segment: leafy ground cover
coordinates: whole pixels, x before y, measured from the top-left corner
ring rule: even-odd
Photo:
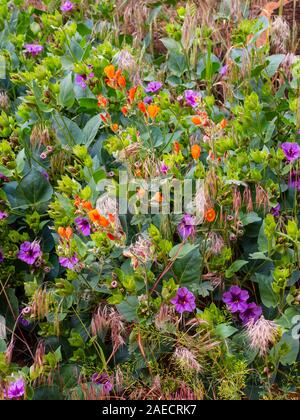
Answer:
[[[209,2],[141,1],[62,2],[0,1],[0,71],[0,399],[299,399],[300,257],[299,202],[300,180],[300,123],[299,116],[300,68],[293,31],[280,16],[271,21],[258,14],[258,6],[236,1]]]

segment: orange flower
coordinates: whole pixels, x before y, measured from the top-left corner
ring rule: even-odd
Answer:
[[[191,147],[191,154],[193,158],[194,159],[196,160],[200,158],[201,153],[201,149],[199,145],[196,144]]]
[[[146,104],[145,106],[144,102],[139,102],[138,105],[139,110],[143,113],[146,113]]]
[[[75,196],[74,203],[75,207],[79,207],[80,203],[81,205],[81,200],[79,196]]]
[[[73,232],[71,227],[63,228],[65,227],[59,227],[58,229],[58,233],[61,238],[68,240],[70,240],[73,235]]]
[[[98,101],[98,106],[101,107],[106,107],[108,103],[108,99],[101,95],[100,95],[97,97]]]
[[[124,116],[126,116],[128,112],[128,110],[126,106],[124,106],[121,108],[121,112],[122,112]]]
[[[155,119],[159,112],[161,108],[156,105],[149,105],[148,108],[148,114],[150,118]]]
[[[113,132],[117,132],[119,127],[119,125],[117,124],[113,124],[111,125],[111,129]]]
[[[98,224],[103,227],[107,227],[109,226],[109,222],[104,216],[100,215],[100,214],[97,209],[91,210],[88,214],[90,218],[93,222]]]
[[[192,121],[194,125],[198,126],[201,125],[202,121],[200,117],[198,116],[193,116],[191,120]]]
[[[175,141],[173,145],[174,152],[175,154],[179,154],[180,150],[180,145],[178,141]]]
[[[214,209],[212,208],[208,210],[207,210],[205,214],[205,219],[206,221],[211,223],[212,221],[213,223],[216,217],[216,213]]]
[[[221,128],[224,129],[225,129],[228,123],[226,119],[223,119],[220,123]]]
[[[126,78],[122,75],[120,76],[119,76],[117,80],[118,82],[119,87],[124,88],[126,87]]]
[[[115,240],[116,239],[115,236],[111,235],[113,234],[107,233],[107,237],[111,240]]]
[[[109,65],[104,68],[104,72],[106,76],[110,79],[114,78],[115,76],[115,69],[114,65]]]
[[[128,94],[128,98],[130,103],[132,103],[134,101],[137,89],[137,87],[133,87],[129,89]]]
[[[92,205],[90,201],[82,201],[82,204],[83,208],[84,208],[89,211],[91,211],[93,209]]]
[[[108,218],[111,223],[114,223],[115,221],[115,216],[113,214],[109,213],[108,214]]]

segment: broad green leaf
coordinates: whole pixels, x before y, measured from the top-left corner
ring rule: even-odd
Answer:
[[[279,298],[278,297],[275,293],[272,288],[272,280],[273,282],[272,276],[268,276],[258,273],[256,273],[255,278],[259,285],[260,296],[263,303],[267,308],[271,308],[271,307],[275,308],[277,306]]]
[[[178,52],[178,54],[181,50],[181,48],[180,43],[171,38],[161,38],[160,40],[163,44],[168,50],[168,51],[173,52]]]
[[[169,69],[172,74],[176,76],[181,77],[183,74],[187,69],[187,64],[185,56],[183,54],[179,54],[174,52],[172,52],[167,63]]]
[[[188,254],[199,247],[199,245],[193,245],[189,243],[185,244],[186,245],[179,244],[173,247],[169,253],[170,258],[172,258],[176,257],[176,259],[183,258]]]
[[[220,338],[225,339],[231,336],[237,332],[238,330],[234,327],[230,325],[226,324],[220,324],[216,326],[215,330],[215,334],[220,337]]]
[[[97,115],[93,117],[88,121],[83,130],[84,144],[88,147],[92,144],[102,123],[102,121],[98,114]]]
[[[129,296],[126,300],[117,305],[116,305],[118,310],[127,322],[138,321],[137,313],[138,301],[137,297],[135,296]]]
[[[73,84],[72,77],[72,72],[71,72],[61,81],[60,86],[59,102],[62,107],[64,107],[69,108],[73,106],[75,99]]]
[[[196,249],[189,253],[184,257],[176,260],[173,266],[173,271],[179,284],[188,287],[193,285],[196,286],[199,284],[201,274],[202,266],[202,259],[199,251],[200,250]]]
[[[226,278],[230,278],[233,277],[236,272],[237,272],[243,267],[248,264],[248,261],[242,260],[237,260],[227,269],[225,274]]]
[[[284,54],[276,54],[268,57],[267,60],[269,63],[265,70],[265,71],[269,77],[273,77],[274,76],[283,60],[284,60],[285,56]]]

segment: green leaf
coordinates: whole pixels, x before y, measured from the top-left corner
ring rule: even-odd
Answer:
[[[36,82],[37,81],[33,81],[33,88],[32,88],[35,99],[37,105],[40,110],[46,113],[54,111],[52,107],[50,107],[41,100],[42,96],[43,96],[41,90],[38,86]]]
[[[261,217],[258,216],[257,213],[253,212],[249,212],[251,213],[243,214],[240,217],[240,219],[244,226],[248,226],[247,225],[259,222],[262,220]]]
[[[260,296],[263,303],[267,308],[272,308],[270,307],[276,308],[278,303],[278,298],[272,288],[272,280],[273,282],[272,276],[268,276],[258,273],[256,273],[255,278],[259,285]]]
[[[198,286],[200,279],[202,267],[202,258],[200,254],[199,249],[195,249],[195,250],[189,253],[184,257],[176,260],[173,266],[173,271],[179,284],[189,287],[192,287],[192,285]]]
[[[178,52],[178,54],[181,50],[181,46],[180,43],[171,38],[161,38],[160,40],[163,44],[168,50],[168,51],[173,52]]]
[[[94,140],[96,136],[100,126],[102,123],[102,121],[98,114],[97,115],[93,117],[88,121],[83,130],[84,143],[88,148]]]
[[[37,207],[39,204],[47,202],[51,199],[53,193],[53,189],[48,181],[40,172],[35,169],[31,169],[27,174],[16,187],[14,192],[14,188],[10,188],[9,184],[5,185],[3,188],[7,194],[7,197],[11,205],[12,209],[25,209],[31,206]],[[16,183],[9,183],[12,184]]]
[[[54,125],[57,131],[57,137],[64,145],[68,145],[72,146],[76,144],[83,144],[84,137],[82,131],[75,122],[64,116],[63,117],[56,113],[54,120]]]
[[[268,57],[267,60],[269,63],[265,70],[267,74],[269,77],[273,77],[274,76],[283,60],[284,60],[285,56],[284,54],[276,54]]]
[[[237,260],[227,269],[225,274],[226,278],[230,278],[234,276],[234,274],[240,270],[243,267],[247,264],[248,264],[248,261],[242,260]]]
[[[72,72],[71,72],[61,81],[60,86],[59,102],[62,107],[64,107],[69,108],[73,106],[75,99],[72,77]]]
[[[225,339],[231,336],[237,332],[238,330],[234,327],[230,325],[226,324],[220,324],[216,326],[215,330],[215,334],[220,337],[220,338]]]
[[[299,352],[299,337],[295,338],[294,338],[289,334],[284,334],[277,346],[283,354],[280,359],[281,364],[285,366],[294,364],[296,362]]]
[[[176,76],[181,77],[183,74],[187,69],[187,64],[185,56],[183,54],[179,54],[174,52],[172,52],[167,63],[169,69],[171,73]]]
[[[170,258],[172,258],[172,259],[176,257],[176,259],[183,258],[188,254],[199,247],[198,245],[193,245],[189,243],[185,244],[186,245],[179,244],[173,247],[169,253]]]
[[[213,290],[214,290],[214,286],[210,282],[206,281],[201,283],[198,288],[198,294],[203,297],[208,297]]]
[[[78,102],[80,106],[81,107],[90,110],[97,110],[98,108],[98,102],[96,98],[80,98],[79,97]]]
[[[128,322],[138,321],[137,310],[139,302],[138,303],[138,298],[135,296],[129,296],[126,300],[117,305],[116,306],[118,310],[123,317]]]
[[[273,260],[265,255],[265,253],[261,252],[257,252],[249,254],[249,258],[252,260],[258,260],[273,261]]]

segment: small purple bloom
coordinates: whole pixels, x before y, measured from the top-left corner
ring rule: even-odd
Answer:
[[[89,236],[91,232],[91,230],[90,225],[88,220],[84,218],[79,218],[81,217],[77,218],[76,217],[75,222],[76,224],[78,229],[81,231],[84,236]]]
[[[103,391],[108,394],[113,388],[113,385],[111,379],[107,373],[97,374],[99,373],[94,373],[91,378],[91,380],[94,384],[103,386]]]
[[[61,5],[60,10],[64,12],[69,12],[73,10],[74,6],[74,4],[70,1],[68,0],[66,1]]]
[[[188,105],[192,107],[193,108],[197,107],[200,96],[200,94],[199,93],[192,90],[186,90],[185,93],[185,99]]]
[[[46,180],[49,180],[49,175],[46,170],[41,170],[41,173]]]
[[[75,83],[83,89],[86,89],[87,85],[85,81],[86,81],[87,77],[84,75],[82,75],[76,74],[75,79]]]
[[[155,93],[161,89],[163,85],[161,82],[155,81],[154,82],[150,82],[146,88],[145,87],[145,92],[148,93]]]
[[[281,145],[281,148],[283,151],[287,160],[290,162],[292,162],[296,160],[300,157],[300,146],[296,143],[286,142]]]
[[[144,103],[148,105],[149,105],[153,102],[153,98],[150,96],[148,96],[144,98]]]
[[[182,219],[180,223],[177,228],[179,233],[183,240],[187,239],[187,238],[195,233],[195,221],[194,217],[188,214],[185,214]]]
[[[160,169],[160,170],[162,173],[162,174],[166,175],[168,172],[169,171],[169,167],[164,163],[166,162],[162,162]]]
[[[4,260],[4,254],[1,248],[0,249],[0,262],[1,264]]]
[[[238,286],[232,286],[229,290],[229,291],[224,293],[222,299],[224,303],[226,303],[230,311],[230,312],[234,313],[238,312],[242,312],[246,310],[248,306],[247,301],[249,298],[249,293],[245,290],[240,289]]]
[[[243,323],[246,324],[251,320],[252,320],[255,322],[259,319],[262,314],[262,308],[254,303],[249,303],[244,311],[241,311],[239,315]]]
[[[75,253],[73,256],[69,258],[67,257],[59,257],[59,262],[63,267],[68,269],[73,270],[75,266],[79,261]]]
[[[227,75],[228,71],[228,65],[225,65],[221,67],[220,71],[220,75],[223,77]]]
[[[20,378],[15,381],[10,383],[7,390],[4,390],[4,397],[7,399],[18,399],[23,396],[24,396],[25,392],[25,384],[23,379],[21,378]]]
[[[41,250],[40,245],[37,241],[31,242],[25,241],[27,242],[22,243],[20,247],[20,250],[18,254],[18,259],[28,264],[29,265],[33,265],[36,261],[42,254]]]
[[[186,287],[183,287],[178,289],[176,296],[170,300],[171,303],[175,305],[175,307],[176,311],[180,313],[187,312],[192,312],[196,309],[195,298],[194,294],[187,289]]]
[[[0,211],[0,220],[6,219],[8,216],[9,215],[5,212]]]
[[[280,216],[281,206],[278,202],[278,204],[276,206],[271,209],[271,213],[274,217],[278,217]]]
[[[293,169],[290,174],[289,179],[289,180],[288,184],[290,188],[292,188],[296,189],[300,191],[300,173]]]
[[[21,323],[21,325],[26,328],[30,326],[31,323],[22,315],[25,315],[26,313],[26,308],[22,309],[21,307],[19,310],[20,315],[19,313],[18,321],[20,325]]]
[[[36,44],[25,44],[25,46],[24,46],[27,52],[31,54],[32,56],[36,56],[43,51],[44,47],[42,45]]]

